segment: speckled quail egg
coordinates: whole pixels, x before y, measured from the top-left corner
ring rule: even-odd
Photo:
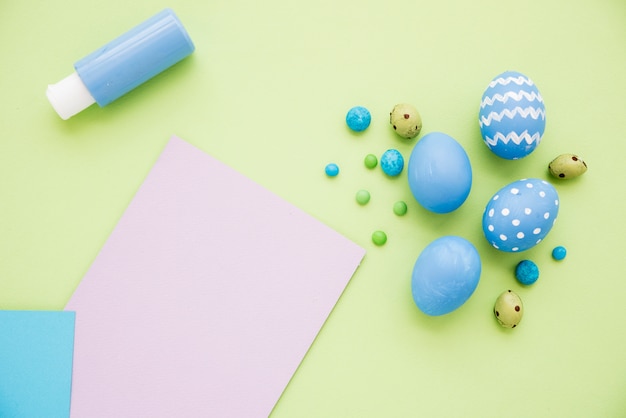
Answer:
[[[515,292],[508,290],[499,295],[495,303],[494,313],[498,321],[503,327],[514,328],[520,323],[523,315],[523,305],[519,296]]]
[[[401,104],[397,104],[390,113],[390,123],[397,134],[405,138],[410,139],[418,136],[422,128],[422,120],[420,114],[414,106],[410,104],[403,103]]]
[[[587,171],[587,166],[584,160],[578,156],[573,154],[561,154],[550,163],[548,167],[549,171],[554,178],[565,179],[571,179],[581,175]]]

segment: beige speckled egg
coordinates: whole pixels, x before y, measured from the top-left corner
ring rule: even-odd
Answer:
[[[551,174],[553,177],[561,179],[569,179],[577,177],[581,175],[587,171],[587,166],[583,159],[573,154],[561,154],[550,163],[548,167]]]
[[[390,113],[390,123],[397,134],[405,138],[410,139],[416,137],[420,132],[422,128],[422,122],[420,114],[415,107],[409,104],[404,103],[402,104],[397,104]]]
[[[498,321],[503,327],[514,328],[520,323],[523,315],[523,305],[521,299],[517,294],[510,290],[508,290],[499,295],[495,303],[494,313]]]

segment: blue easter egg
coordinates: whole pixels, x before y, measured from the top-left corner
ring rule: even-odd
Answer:
[[[447,213],[455,210],[463,204],[470,192],[472,180],[472,172],[469,158],[461,145],[451,137],[443,133],[434,132],[426,135],[414,146],[408,165],[408,182],[414,198],[425,208],[436,213]]]
[[[554,187],[547,182],[539,179],[524,179],[512,183],[499,190],[489,201],[484,211],[482,223],[484,235],[489,243],[496,249],[507,252],[520,252],[532,248],[544,239],[554,224],[558,215],[559,201],[558,195]]]
[[[481,133],[485,143],[495,154],[504,159],[517,159],[525,157],[533,151],[541,141],[545,128],[545,105],[539,91],[531,79],[518,72],[509,71],[499,75],[490,82],[482,97],[479,113],[479,124]]]
[[[445,236],[435,240],[424,249],[416,260],[412,275],[412,293],[414,301],[418,308],[427,315],[436,316],[443,315],[455,310],[465,303],[474,292],[478,284],[481,272],[481,259],[476,249],[469,241],[457,236]]]

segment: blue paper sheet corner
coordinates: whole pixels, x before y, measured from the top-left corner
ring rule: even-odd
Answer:
[[[62,418],[69,417],[74,343],[75,312],[59,311],[0,311],[0,418]]]

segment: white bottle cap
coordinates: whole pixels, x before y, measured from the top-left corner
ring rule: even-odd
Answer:
[[[95,100],[90,93],[76,72],[73,73],[56,84],[48,85],[46,95],[52,106],[62,119],[66,120],[93,104]]]

